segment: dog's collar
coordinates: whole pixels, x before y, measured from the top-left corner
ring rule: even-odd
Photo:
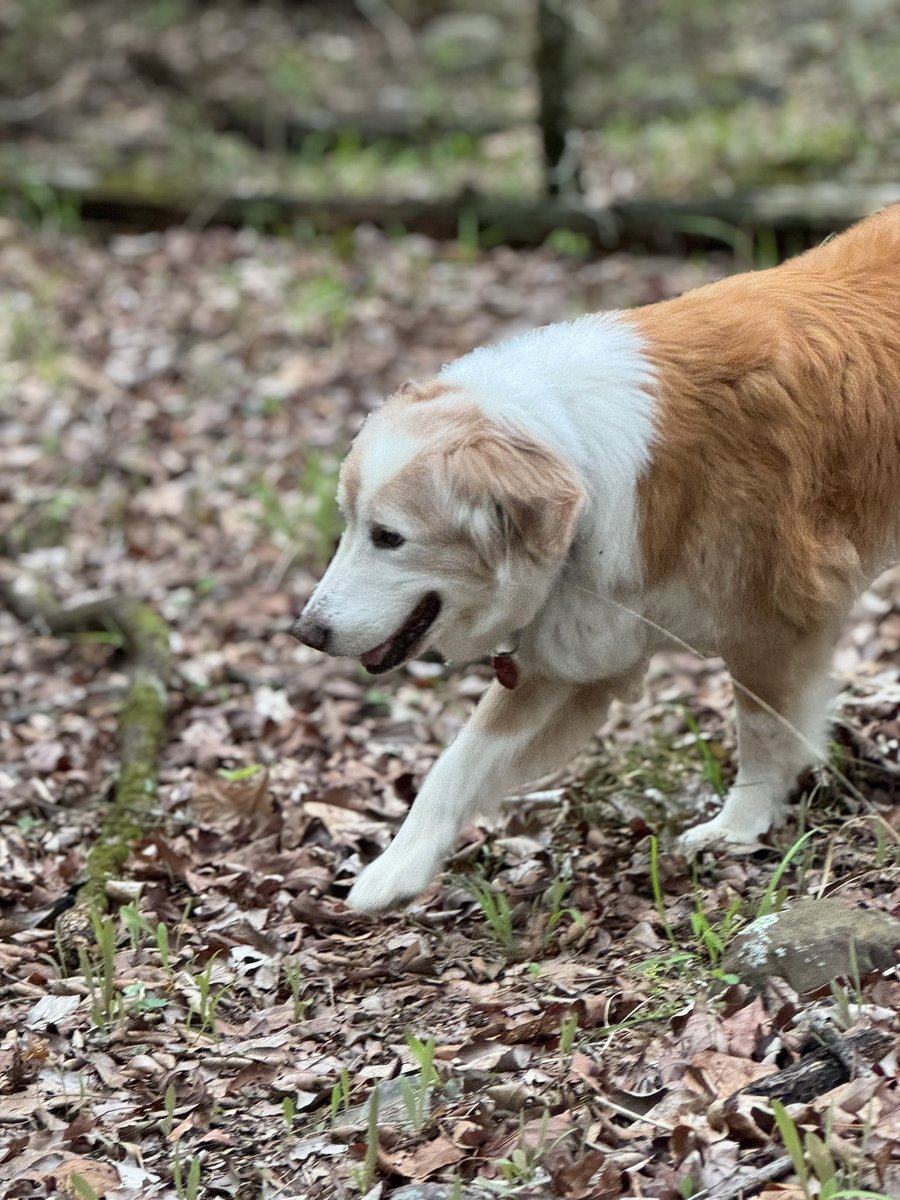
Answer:
[[[519,681],[519,666],[515,657],[518,646],[518,634],[511,639],[511,648],[499,648],[492,654],[492,664],[496,679],[503,687],[511,690],[515,689]]]

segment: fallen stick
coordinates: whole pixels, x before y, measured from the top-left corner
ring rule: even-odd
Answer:
[[[107,907],[107,884],[121,871],[133,844],[157,819],[157,762],[164,739],[168,703],[167,684],[171,669],[168,625],[150,607],[129,598],[108,598],[69,608],[61,607],[49,591],[38,584],[29,591],[18,588],[9,576],[0,576],[0,599],[18,619],[54,636],[65,637],[85,632],[105,631],[118,633],[130,663],[130,684],[119,714],[120,767],[113,798],[102,823],[98,836],[87,854],[85,876],[76,896],[76,908],[83,914]]]
[[[313,197],[274,193],[240,196],[205,191],[188,193],[168,188],[164,181],[152,188],[124,186],[82,176],[64,177],[51,167],[25,176],[7,172],[0,173],[0,195],[21,196],[24,184],[40,184],[71,200],[82,218],[115,227],[147,231],[182,225],[199,229],[210,225],[251,226],[275,233],[304,227],[327,235],[368,223],[389,230],[421,233],[436,239],[458,239],[464,229],[484,245],[539,246],[561,228],[579,234],[587,245],[602,251],[633,249],[672,252],[725,246],[750,263],[758,232],[774,237],[783,253],[795,253],[900,198],[900,184],[862,185],[811,184],[804,187],[777,187],[694,201],[628,200],[602,208],[553,200],[490,197],[469,190],[449,199],[386,199],[365,196]]]
[[[806,1103],[850,1079],[857,1064],[869,1064],[881,1058],[896,1041],[895,1035],[876,1029],[869,1029],[842,1039],[838,1048],[833,1042],[802,1057],[796,1063],[741,1088],[725,1100],[725,1108],[735,1102],[737,1097],[747,1095],[764,1099],[779,1099],[783,1104]]]
[[[731,1178],[709,1189],[704,1189],[694,1194],[691,1200],[747,1200],[757,1194],[758,1189],[767,1183],[780,1179],[792,1169],[793,1163],[789,1155],[783,1155],[757,1168],[742,1167],[738,1166]]]

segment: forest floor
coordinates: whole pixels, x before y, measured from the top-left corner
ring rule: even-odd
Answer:
[[[752,856],[709,855],[697,866],[671,851],[671,833],[709,806],[734,773],[730,691],[721,664],[676,654],[656,660],[642,702],[615,710],[597,745],[564,776],[513,802],[497,828],[470,827],[446,873],[406,911],[372,919],[349,912],[342,900],[360,868],[386,845],[433,759],[470,713],[490,678],[486,667],[413,663],[374,685],[356,663],[318,657],[285,633],[333,547],[335,467],[364,415],[405,378],[422,376],[471,346],[582,311],[652,302],[728,272],[728,258],[565,258],[548,250],[487,252],[367,231],[304,245],[219,229],[93,240],[0,222],[1,567],[6,578],[44,580],[65,604],[110,592],[148,602],[170,623],[175,664],[157,822],[133,848],[113,910],[75,959],[54,932],[55,914],[80,880],[118,766],[117,719],[127,680],[114,632],[62,642],[0,610],[0,1195],[26,1196],[457,1197],[830,1197],[857,1187],[900,1196],[900,1099],[895,1051],[775,1122],[767,1106],[727,1099],[745,1085],[796,1060],[813,1029],[899,1031],[900,982],[866,973],[802,999],[784,981],[754,993],[723,965],[723,945],[759,913],[804,896],[829,896],[899,916],[900,577],[887,575],[858,605],[836,656],[844,720],[857,732],[836,754],[856,790],[824,777],[807,781],[788,827]]]

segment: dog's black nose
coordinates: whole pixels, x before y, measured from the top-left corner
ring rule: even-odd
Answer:
[[[318,651],[324,651],[327,645],[330,634],[330,627],[312,618],[306,617],[301,614],[290,628],[291,635],[304,644]]]

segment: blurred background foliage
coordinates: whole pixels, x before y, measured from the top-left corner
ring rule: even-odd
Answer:
[[[191,197],[195,225],[214,218],[203,197],[239,197],[252,224],[254,197],[287,196],[433,200],[474,193],[513,200],[541,197],[545,190],[536,63],[540,9],[564,20],[570,34],[564,71],[556,76],[568,135],[560,190],[579,194],[579,202],[598,207],[637,197],[679,199],[726,195],[747,187],[841,180],[853,185],[894,181],[900,149],[900,4],[893,0],[544,0],[350,0],[261,2],[233,0],[0,0],[0,184],[43,218],[76,219],[82,190],[103,187],[162,202],[170,195]]]

